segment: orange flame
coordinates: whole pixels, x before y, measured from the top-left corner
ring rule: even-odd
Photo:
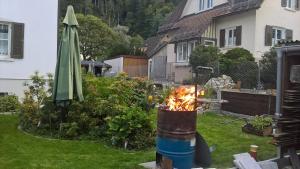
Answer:
[[[168,110],[173,111],[194,111],[195,109],[195,86],[191,86],[187,87],[188,86],[182,86],[172,91],[171,93],[166,100],[166,103]],[[198,90],[197,92],[197,96],[199,96],[200,92]]]

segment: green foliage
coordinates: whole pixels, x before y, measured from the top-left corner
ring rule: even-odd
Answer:
[[[241,48],[236,48],[226,52],[220,59],[220,74],[225,74],[231,77],[235,81],[241,81],[242,83],[242,87],[245,88],[252,88],[256,87],[257,82],[258,70],[258,66],[253,56],[248,50]]]
[[[53,81],[52,77],[54,77],[50,74],[48,74],[48,80],[44,79],[44,76],[40,75],[39,72],[35,72],[31,77],[31,82],[23,85],[27,87],[28,88],[24,92],[25,97],[21,106],[20,121],[22,127],[27,129],[31,129],[34,130],[38,128],[41,123],[41,119],[42,115],[41,109],[44,105],[45,101],[50,94],[53,85]],[[46,84],[48,84],[49,88],[47,91],[46,87]]]
[[[153,145],[154,141],[153,139],[154,133],[153,127],[151,123],[151,121],[149,117],[146,113],[145,111],[138,107],[127,107],[129,108],[124,108],[124,111],[120,114],[113,117],[107,117],[106,119],[108,123],[108,133],[111,139],[112,143],[112,144],[122,146],[127,142],[128,144],[128,148],[130,149],[134,148],[135,149],[141,149],[146,148],[149,146]]]
[[[117,40],[112,42],[112,46],[109,50],[108,58],[109,57],[114,57],[118,55],[145,55],[140,49],[140,47],[142,47],[144,41],[142,37],[138,35],[136,35],[132,37],[128,35],[129,29],[128,27],[119,25],[114,28],[114,30],[117,35]]]
[[[8,95],[10,96],[0,96],[0,112],[17,112],[19,109],[20,104],[18,100],[18,97],[13,95]]]
[[[263,116],[255,116],[255,118],[250,121],[250,124],[256,129],[260,131],[266,128],[267,127],[271,126],[273,121],[271,117]]]
[[[255,60],[255,59],[251,53],[247,50],[243,48],[235,48],[228,51],[221,57],[220,62],[220,68],[222,72],[233,73],[231,72],[235,71],[236,66],[243,62],[254,62]]]
[[[71,123],[62,123],[61,125],[60,132],[61,132],[60,134],[66,138],[71,138],[69,139],[75,138],[77,137],[79,133],[78,132],[80,128],[79,128],[77,123],[75,122]]]
[[[64,15],[66,11],[67,5],[73,5],[76,12],[85,14],[86,15],[94,15],[103,19],[105,23],[112,27],[119,25],[124,25],[130,27],[130,34],[133,35],[138,34],[145,38],[155,35],[159,25],[164,21],[166,17],[174,8],[178,4],[179,0],[167,0],[163,2],[155,0],[97,0],[98,4],[93,4],[92,1],[76,0],[61,0],[61,14]]]
[[[109,131],[110,127],[107,118],[117,122],[118,117],[126,117],[126,123],[132,125],[137,124],[143,124],[139,131],[143,131],[141,133],[137,132],[135,126],[130,126],[130,135],[125,137],[131,140],[128,146],[133,149],[138,149],[153,145],[153,138],[147,138],[153,135],[154,127],[149,125],[153,123],[151,118],[144,112],[148,110],[147,99],[148,91],[147,91],[149,83],[142,79],[131,79],[123,74],[114,78],[97,78],[89,74],[83,76],[83,91],[85,99],[83,102],[80,102],[73,100],[67,110],[68,111],[66,123],[61,123],[60,116],[61,110],[57,108],[52,101],[51,97],[47,97],[43,98],[39,108],[38,103],[30,92],[28,92],[22,106],[21,125],[25,130],[41,135],[46,135],[51,137],[71,139],[87,138],[92,139],[99,139],[110,140],[112,136]],[[37,86],[36,89],[45,92],[43,86]],[[143,142],[146,138],[150,142]],[[116,146],[123,146],[120,144],[116,144]],[[41,78],[34,77],[38,79],[43,79]]]
[[[224,58],[226,58],[233,61],[255,61],[255,59],[251,53],[247,50],[243,48],[236,48],[232,49],[228,51],[224,54]]]
[[[276,52],[274,48],[271,49],[271,50],[265,53],[262,57],[261,62],[260,60],[261,75],[261,79],[264,84],[265,88],[273,89],[277,88],[276,87],[275,83],[276,85],[277,73],[277,56]]]
[[[202,66],[215,67],[215,64],[216,66],[218,60],[221,55],[220,51],[217,47],[211,46],[198,45],[194,50],[191,55],[190,58],[190,64],[192,67],[195,71],[197,66]]]
[[[96,60],[101,59],[107,56],[108,52],[111,47],[111,44],[116,40],[117,36],[115,32],[105,23],[99,18],[95,16],[91,15],[76,14],[78,15],[76,15],[79,25],[80,25],[78,29],[80,40],[80,47],[81,53],[84,59],[85,60],[89,60],[93,59]]]

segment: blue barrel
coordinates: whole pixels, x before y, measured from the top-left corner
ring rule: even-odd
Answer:
[[[186,140],[170,138],[162,137],[158,136],[156,140],[156,148],[157,152],[163,156],[168,158],[168,159],[172,160],[172,164],[174,169],[191,169],[193,166],[194,157],[195,149],[195,138],[189,139],[191,140]]]

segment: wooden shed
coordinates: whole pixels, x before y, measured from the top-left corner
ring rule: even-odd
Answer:
[[[148,58],[144,56],[123,55],[120,55],[115,57],[104,61],[104,63],[111,65],[112,67],[109,74],[112,75],[116,75],[122,72],[123,72],[127,73],[129,77],[147,77],[148,75]]]

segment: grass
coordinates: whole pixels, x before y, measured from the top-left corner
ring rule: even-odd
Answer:
[[[18,121],[17,116],[5,115],[0,115],[0,169],[29,169],[33,168],[44,169],[63,169],[67,168],[78,169],[127,169],[140,169],[139,163],[150,161],[155,159],[155,153],[154,148],[146,151],[128,151],[112,148],[100,142],[80,141],[52,140],[34,137],[30,135],[25,134],[17,129]],[[217,145],[216,151],[212,153],[213,159],[213,166],[220,168],[232,167],[232,155],[238,153],[247,152],[251,143],[260,146],[258,154],[259,160],[264,160],[276,156],[275,147],[269,144],[270,138],[266,138],[258,137],[242,133],[241,130],[242,121],[235,119],[235,118],[208,113],[199,117],[198,122],[198,129],[207,141],[209,145]]]

